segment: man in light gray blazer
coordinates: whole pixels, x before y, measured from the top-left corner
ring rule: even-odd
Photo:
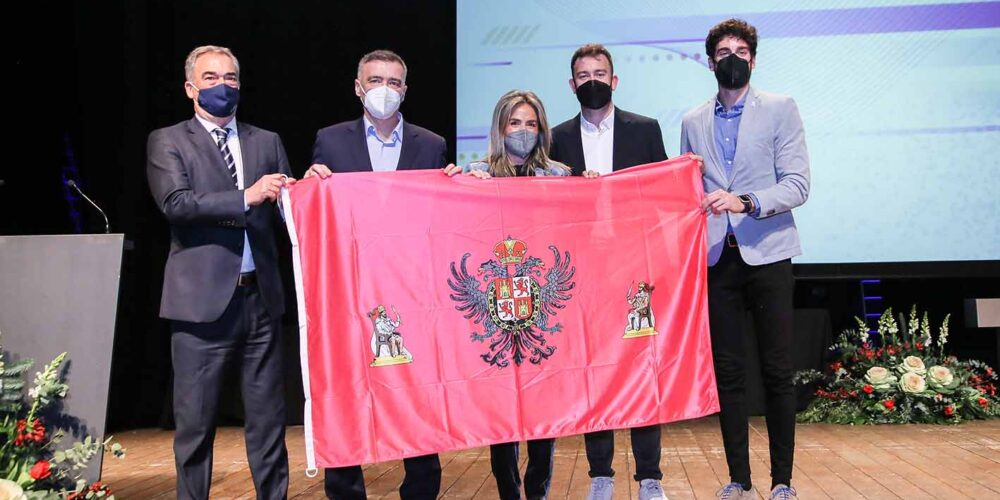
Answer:
[[[746,311],[751,310],[759,347],[758,353],[765,383],[772,480],[770,499],[795,499],[795,492],[790,486],[794,447],[795,405],[790,354],[793,326],[793,278],[790,258],[802,253],[791,210],[807,201],[809,186],[809,164],[802,123],[795,102],[790,97],[759,91],[748,84],[756,61],[757,29],[742,20],[731,19],[712,27],[705,42],[708,62],[718,81],[718,94],[683,116],[680,153],[693,152],[705,158],[703,207],[708,213],[709,309],[714,360],[721,407],[720,421],[731,481],[719,493],[720,498],[757,498],[750,479],[747,411],[745,401],[745,378],[747,351],[745,331]]]

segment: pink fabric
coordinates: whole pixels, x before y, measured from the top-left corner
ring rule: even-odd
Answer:
[[[295,240],[307,406],[307,450],[310,466],[326,467],[368,463],[495,443],[649,425],[699,417],[719,411],[710,346],[706,291],[706,218],[698,206],[704,192],[696,162],[685,156],[592,179],[562,177],[477,179],[467,176],[448,177],[439,171],[336,174],[325,180],[310,178],[291,186],[288,223]],[[396,356],[397,364],[374,366],[373,333],[379,305],[398,326],[383,322],[387,332],[398,334],[411,358]],[[655,335],[624,338],[632,308],[625,294],[635,295],[640,281],[650,283]],[[516,267],[500,264],[495,249],[506,256],[536,257],[535,273],[509,280],[489,279],[491,271],[514,277]],[[507,318],[534,317],[533,325],[496,330],[490,339],[473,340]],[[546,356],[527,350],[519,365],[508,346],[534,344]],[[487,294],[489,283],[518,295],[512,300]],[[560,331],[541,332],[538,323],[547,312],[546,327]],[[384,359],[392,356],[391,348],[378,346]],[[462,256],[468,253],[466,277],[461,270]],[[511,236],[513,253],[502,242]],[[492,271],[479,266],[493,260]]]

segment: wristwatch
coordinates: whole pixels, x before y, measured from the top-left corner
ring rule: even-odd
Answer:
[[[743,213],[749,214],[754,212],[756,208],[752,198],[749,194],[745,194],[738,197],[741,202],[743,206]]]

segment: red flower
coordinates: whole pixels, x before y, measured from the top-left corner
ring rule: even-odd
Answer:
[[[895,355],[896,353],[896,349],[893,347],[895,346],[890,346],[887,348],[887,352],[891,355]]]
[[[949,405],[944,408],[944,415],[947,416],[952,416],[954,413],[954,409],[953,407]]]
[[[31,441],[41,444],[45,439],[45,429],[40,420],[41,419],[35,419],[32,423],[32,427],[28,429],[26,419],[21,419],[17,421],[16,434],[14,441],[14,446],[22,446]]]
[[[887,400],[883,402],[884,407],[889,410],[890,410],[894,409],[895,405],[894,400]]]
[[[29,473],[32,478],[37,481],[43,480],[51,476],[50,463],[45,460],[40,460],[30,469]]]
[[[980,407],[985,408],[988,406],[988,400],[984,398],[979,398],[978,401],[977,401],[980,406]]]
[[[915,345],[917,350],[922,350],[924,347],[923,343],[918,341]]]
[[[883,348],[879,348],[876,353],[876,356],[881,357],[883,353]]]
[[[903,348],[909,350],[910,348],[910,344],[909,342],[905,342]]]
[[[833,372],[836,372],[842,368],[842,363],[838,361],[838,362],[833,363],[829,366]]]
[[[867,394],[872,394],[874,390],[873,386],[867,384],[863,387],[863,391]]]

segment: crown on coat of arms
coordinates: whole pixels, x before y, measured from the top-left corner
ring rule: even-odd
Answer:
[[[516,264],[521,263],[525,256],[527,248],[525,243],[520,240],[516,240],[509,237],[507,239],[500,242],[495,245],[493,251],[494,254],[502,264]]]

